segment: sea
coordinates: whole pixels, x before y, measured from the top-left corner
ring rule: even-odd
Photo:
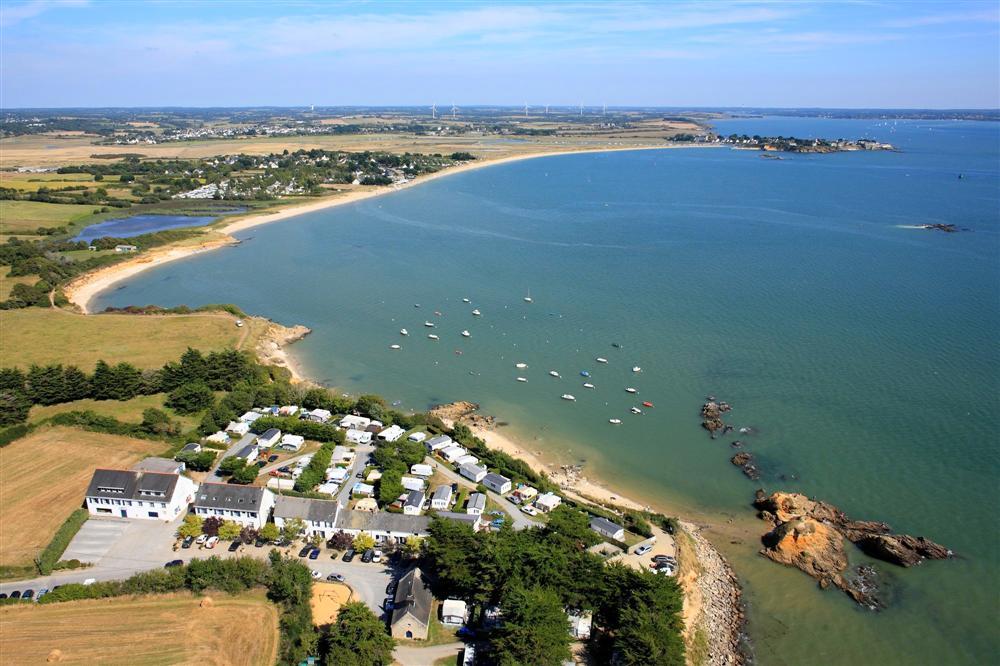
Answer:
[[[290,351],[311,378],[350,392],[377,392],[411,410],[453,400],[473,400],[504,424],[501,430],[556,464],[574,464],[623,493],[711,526],[708,533],[743,581],[749,646],[759,664],[994,664],[1000,651],[1000,541],[997,515],[1000,444],[1000,124],[991,122],[764,117],[718,121],[719,133],[878,139],[899,151],[780,155],[780,160],[722,147],[668,149],[551,156],[464,172],[391,194],[247,230],[240,245],[168,264],[129,279],[99,296],[97,306],[235,303],[247,311],[314,330]],[[854,518],[886,521],[899,532],[925,536],[953,548],[957,558],[905,569],[875,562],[887,608],[878,613],[862,609],[837,590],[821,590],[809,576],[759,556],[765,526],[750,506],[757,488],[800,492],[835,504]],[[700,426],[699,410],[708,394],[731,403],[730,423],[753,430],[713,439]],[[756,457],[762,476],[753,482],[729,462],[736,442]],[[918,228],[933,223],[955,224],[957,234]],[[848,543],[852,564],[873,563]]]

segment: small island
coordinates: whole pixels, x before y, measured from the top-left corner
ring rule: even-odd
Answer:
[[[755,150],[770,152],[812,153],[823,153],[865,151],[896,151],[893,145],[868,138],[854,140],[842,139],[804,138],[777,136],[767,136],[739,134],[732,134],[725,137],[718,137],[721,143],[731,145],[734,149]]]

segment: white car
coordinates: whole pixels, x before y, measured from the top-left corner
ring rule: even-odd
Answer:
[[[195,544],[200,545],[204,544],[207,540],[208,539],[208,535],[204,534],[200,534],[197,538],[196,537]]]
[[[383,555],[381,550],[376,549],[373,553],[372,562],[377,563],[381,562]]]
[[[97,582],[95,578],[88,578],[84,580],[82,584],[85,586],[89,586],[94,584]]]
[[[645,544],[636,549],[635,554],[639,556],[644,555],[652,550],[653,546],[652,544]]]
[[[213,536],[209,537],[205,543],[205,548],[212,549],[216,546],[219,541],[219,536]]]
[[[521,511],[527,515],[534,516],[538,515],[539,511],[532,506],[521,506]]]
[[[318,580],[322,578],[322,573],[317,570],[312,570],[311,575],[313,579]]]

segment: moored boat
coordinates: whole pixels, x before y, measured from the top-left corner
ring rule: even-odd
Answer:
[[[623,422],[619,419],[615,418],[611,418],[610,420],[609,418],[609,423],[615,425],[619,425]]]
[[[515,367],[521,369],[529,367],[526,363],[522,362],[517,362],[519,363],[515,363]]]
[[[401,349],[401,345],[397,344],[392,344],[394,345],[390,345],[390,349],[395,350],[399,350]]]
[[[469,331],[467,330],[463,330],[460,334],[464,337],[470,337],[471,335]]]
[[[558,378],[560,377],[560,375],[557,371],[553,370],[550,370],[549,373],[550,376]]]
[[[590,377],[590,372],[584,370],[580,372],[580,375],[584,377]]]
[[[592,389],[596,388],[594,387],[596,386],[591,383],[584,383],[583,386],[585,388]]]
[[[404,336],[408,336],[409,334],[406,328],[402,328],[400,331],[400,334]]]
[[[641,414],[642,412],[639,408],[635,407],[633,407],[629,410],[634,414]]]
[[[518,377],[515,379],[519,382],[526,382],[528,381],[527,378],[522,377]]]
[[[654,405],[652,402],[648,401],[645,401],[641,404],[643,404],[643,406],[650,408],[654,407]]]
[[[475,316],[481,316],[481,312],[477,309],[474,309],[471,313]]]
[[[594,360],[596,360],[596,362],[606,364],[608,363],[608,360],[606,358],[598,357]]]
[[[429,334],[427,337],[432,340],[439,340],[439,336],[438,336],[434,334]]]
[[[564,400],[570,401],[574,401],[576,400],[575,396],[574,396],[570,394],[564,394],[560,397]]]
[[[636,388],[632,387],[626,387],[625,390],[627,392],[634,394],[638,392]]]
[[[639,366],[634,366],[632,369],[633,372],[636,373],[642,372],[642,368]]]
[[[432,328],[436,326],[435,325],[434,323],[429,321],[425,321],[424,324],[425,328],[426,327]]]

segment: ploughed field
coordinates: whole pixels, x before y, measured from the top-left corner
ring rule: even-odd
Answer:
[[[0,564],[9,566],[28,565],[49,542],[71,512],[80,507],[89,481],[96,467],[127,469],[138,460],[157,453],[163,444],[120,436],[59,427],[39,430],[0,449],[0,535]],[[3,644],[10,644],[9,625],[3,622]],[[0,662],[9,663],[4,657]]]
[[[0,644],[0,662],[7,664],[34,664],[41,663],[157,665],[162,664],[230,664],[253,665],[273,664],[276,656],[278,623],[277,609],[260,593],[229,596],[196,597],[188,593],[78,601],[45,605],[29,603],[0,607],[0,623],[3,627],[3,640]]]

